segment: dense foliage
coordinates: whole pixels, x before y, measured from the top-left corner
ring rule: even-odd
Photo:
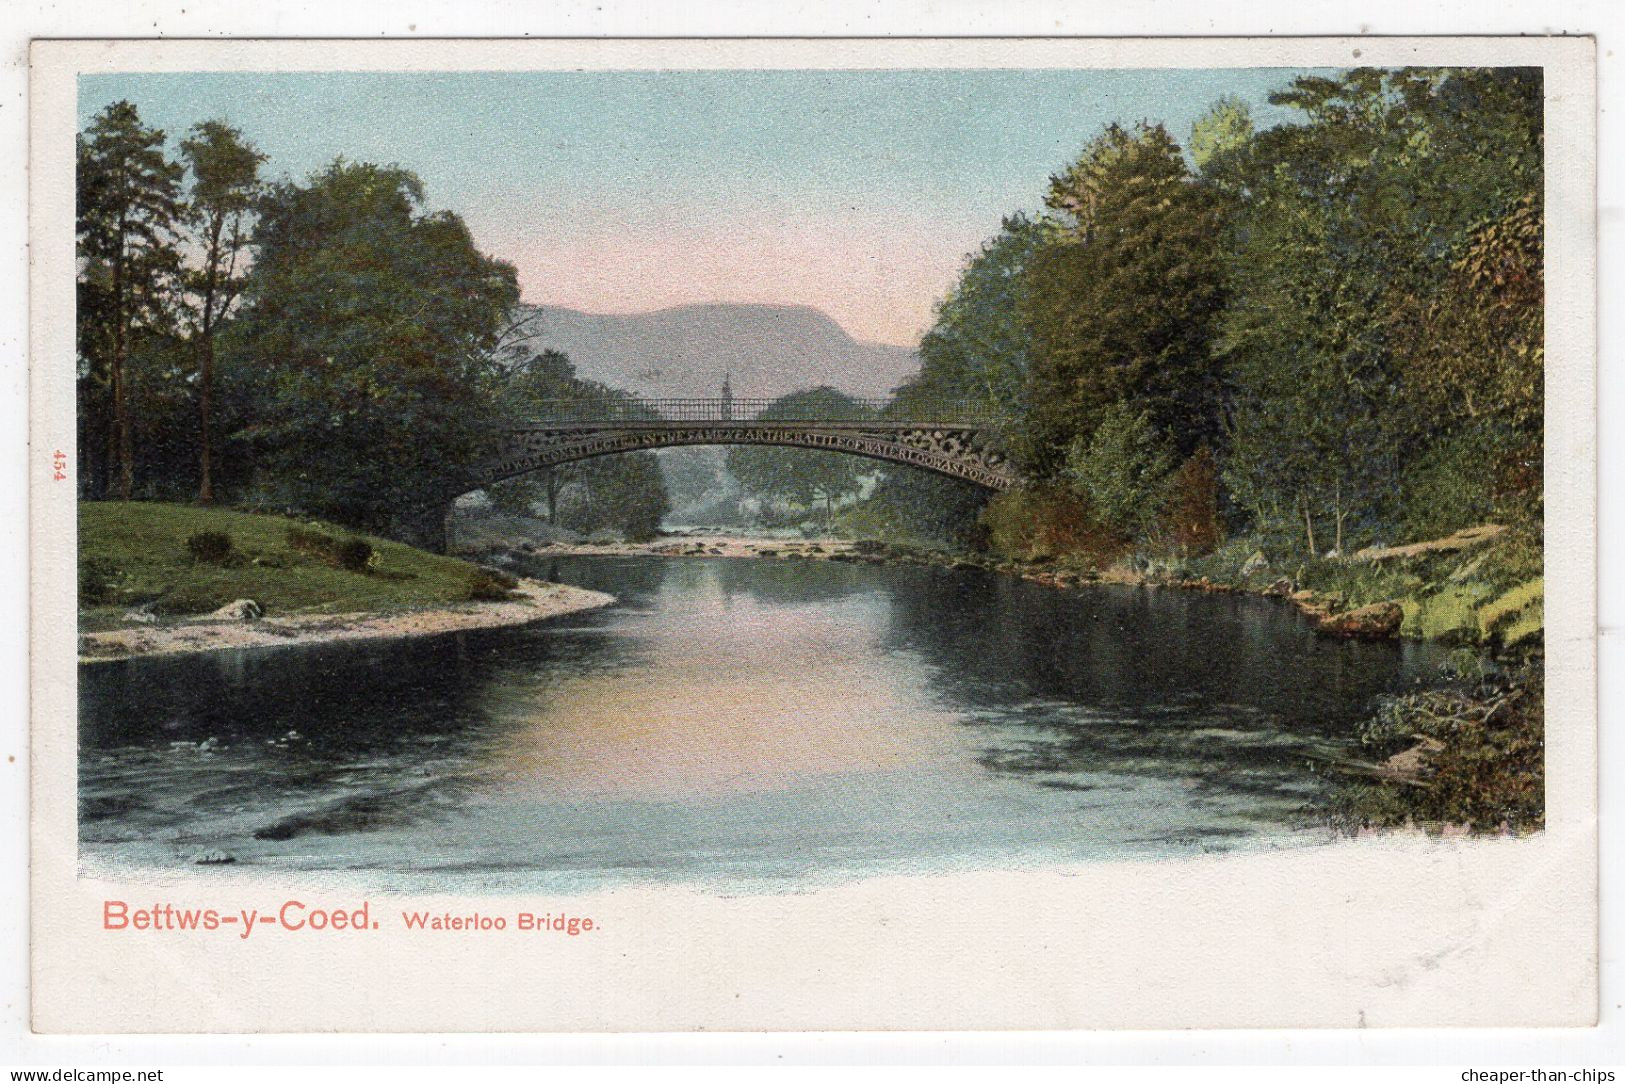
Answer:
[[[514,268],[480,252],[459,215],[429,209],[421,181],[407,170],[339,159],[302,181],[263,182],[264,156],[223,120],[192,127],[171,158],[165,133],[143,125],[133,104],[119,101],[100,112],[78,139],[79,482],[83,497],[214,500],[327,518],[353,527],[408,536],[456,497],[469,465],[490,450],[491,432],[504,422],[534,420],[537,401],[612,395],[576,379],[566,357],[518,357],[507,347],[521,321]],[[586,464],[537,480],[550,516],[579,527],[652,534],[668,506],[659,472],[647,455]],[[499,503],[524,504],[538,486],[515,485],[497,496]]]
[[[739,445],[728,452],[727,467],[748,493],[762,501],[804,508],[822,506],[827,523],[836,503],[859,492],[862,478],[869,470],[864,460],[840,453]],[[832,420],[859,421],[872,416],[860,402],[830,387],[822,386],[782,396],[757,415],[764,420],[813,417]]]
[[[657,458],[649,451],[597,458],[541,470],[491,486],[487,494],[500,511],[525,516],[540,516],[552,525],[584,534],[609,528],[637,541],[655,536],[670,505]],[[519,419],[540,420],[559,410],[626,398],[626,394],[578,377],[568,355],[548,349],[505,358],[496,375],[496,398],[507,416]]]
[[[1258,131],[1242,102],[1222,98],[1193,128],[1186,154],[1161,125],[1108,126],[1051,180],[1040,218],[1011,217],[967,264],[922,344],[922,371],[896,398],[939,396],[996,403],[1011,448],[1041,485],[990,502],[960,501],[939,535],[984,541],[1012,556],[1055,549],[1060,538],[1076,537],[1080,560],[1107,560],[1129,549],[1190,556],[1210,552],[1227,535],[1244,535],[1281,560],[1347,552],[1363,544],[1429,538],[1493,519],[1538,537],[1541,499],[1543,323],[1542,84],[1536,69],[1354,69],[1334,78],[1300,77],[1271,99],[1298,112],[1296,121]],[[898,479],[892,489],[925,493],[934,483]]]

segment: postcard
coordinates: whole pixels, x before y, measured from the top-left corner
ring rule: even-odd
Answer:
[[[32,1020],[40,1032],[370,1032],[1586,1026],[1597,1020],[1594,42],[1585,38],[36,41],[31,57]]]

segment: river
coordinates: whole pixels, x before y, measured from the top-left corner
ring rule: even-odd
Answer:
[[[80,667],[80,841],[86,873],[171,874],[216,851],[237,868],[412,892],[578,892],[631,881],[682,882],[726,890],[794,889],[866,874],[1093,861],[1312,844],[1331,838],[1308,811],[1325,790],[1330,764],[1360,756],[1352,731],[1377,694],[1432,677],[1443,655],[1430,645],[1325,640],[1292,607],[1253,597],[1102,586],[1064,592],[988,574],[814,561],[570,558],[536,563],[533,574],[615,594],[619,604],[533,626],[386,643],[360,642],[97,663]]]

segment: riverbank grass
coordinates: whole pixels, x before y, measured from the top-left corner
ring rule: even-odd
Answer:
[[[482,571],[472,564],[324,523],[214,508],[152,502],[82,502],[79,507],[79,603],[82,632],[122,627],[130,610],[144,610],[163,620],[208,613],[239,599],[253,599],[269,614],[395,612],[477,599]],[[335,560],[334,553],[359,554],[360,542],[371,550],[363,562]],[[314,535],[335,541],[328,553],[310,542]]]

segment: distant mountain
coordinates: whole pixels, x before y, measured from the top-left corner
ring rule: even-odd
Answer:
[[[684,306],[637,314],[592,314],[562,307],[538,306],[537,330],[530,339],[534,349],[551,348],[568,353],[581,376],[645,397],[707,397],[717,395],[725,373],[737,398],[774,398],[793,391],[825,384],[857,397],[884,397],[919,367],[919,357],[913,349],[855,340],[831,318],[813,307],[720,303]]]

